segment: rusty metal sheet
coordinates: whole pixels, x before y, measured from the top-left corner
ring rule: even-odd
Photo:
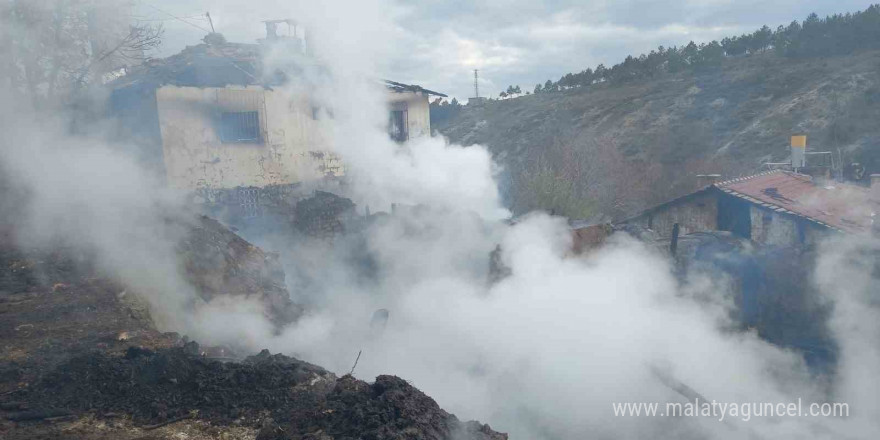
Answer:
[[[809,176],[786,171],[775,171],[749,177],[718,183],[716,187],[727,193],[774,210],[785,209],[790,214],[797,215],[845,232],[858,233],[870,231],[874,213],[880,213],[880,198],[868,188],[860,186],[830,181],[820,185]]]

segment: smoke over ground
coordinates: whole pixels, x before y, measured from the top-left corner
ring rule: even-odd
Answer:
[[[685,397],[669,387],[669,377],[718,402],[847,402],[849,391],[825,395],[823,378],[810,377],[800,354],[770,345],[751,332],[735,332],[729,318],[730,298],[711,280],[695,279],[682,286],[672,274],[668,261],[632,241],[621,238],[588,259],[567,257],[571,239],[565,222],[543,215],[531,215],[512,227],[497,221],[504,214],[494,182],[496,170],[484,148],[447,145],[435,137],[401,147],[389,141],[382,128],[385,122],[380,88],[362,82],[380,70],[381,51],[394,47],[386,32],[394,27],[391,16],[372,17],[348,25],[340,34],[379,35],[379,40],[340,37],[317,49],[330,69],[329,89],[320,93],[335,112],[333,145],[347,160],[355,199],[376,209],[394,202],[429,206],[401,213],[369,228],[364,243],[339,243],[331,248],[311,243],[286,250],[289,271],[308,281],[292,293],[313,306],[311,314],[269,344],[276,350],[292,351],[342,373],[349,370],[359,350],[364,350],[355,374],[368,379],[384,371],[407,377],[452,411],[483,420],[520,438],[647,437],[741,438],[746,435],[769,438],[864,436],[878,428],[867,414],[877,414],[870,404],[854,409],[850,420],[771,418],[721,422],[711,419],[614,418],[611,402],[683,402]],[[488,282],[488,256],[498,242],[511,275],[495,285]],[[335,15],[320,9],[306,12],[321,38],[320,29],[331,29]],[[390,319],[383,333],[370,329],[370,314],[381,307],[390,310]],[[862,365],[864,351],[842,349],[842,365]],[[363,276],[362,260],[350,255],[367,252],[376,276]],[[867,371],[856,371],[841,383],[867,381]],[[836,272],[823,257],[816,277]],[[824,285],[830,301],[837,297],[835,291]],[[861,338],[876,342],[876,333]],[[365,8],[389,9],[378,3]]]
[[[110,275],[137,287],[149,298],[160,327],[179,326],[189,327],[190,318],[183,313],[184,305],[194,298],[193,289],[181,278],[173,246],[182,235],[187,215],[181,199],[162,189],[160,181],[145,171],[132,157],[97,140],[65,136],[64,120],[54,115],[37,115],[12,109],[10,101],[3,99],[2,118],[4,130],[0,168],[2,179],[8,187],[2,197],[18,194],[17,204],[9,204],[6,217],[14,226],[18,240],[24,247],[48,250],[61,246],[68,246],[95,257],[97,265]]]
[[[730,331],[728,295],[709,279],[693,279],[682,285],[673,275],[668,260],[632,240],[619,237],[590,257],[570,257],[570,235],[564,220],[537,213],[509,226],[494,180],[497,171],[486,148],[449,145],[440,138],[422,139],[400,147],[385,134],[384,90],[376,81],[388,51],[393,49],[395,8],[382,2],[273,5],[311,25],[317,52],[329,73],[302,78],[333,116],[325,119],[333,148],[344,157],[355,201],[379,211],[393,202],[421,206],[375,222],[360,236],[329,244],[273,237],[261,244],[284,255],[292,296],[310,307],[305,317],[277,335],[253,305],[229,302],[193,308],[194,290],[182,279],[174,246],[187,213],[182,201],[113,145],[58,135],[65,130],[5,109],[2,166],[5,179],[29,194],[17,221],[18,238],[26,245],[49,245],[59,240],[96,254],[102,268],[145,294],[162,325],[209,343],[231,343],[293,354],[342,374],[349,371],[359,351],[363,351],[354,375],[369,380],[381,373],[403,376],[461,418],[476,418],[518,438],[868,438],[878,432],[878,389],[871,385],[880,363],[873,262],[876,244],[829,242],[815,272],[817,285],[836,306],[831,325],[842,352],[830,395],[807,370],[800,355],[768,344],[751,332]],[[722,402],[848,402],[850,418],[726,418],[723,423],[712,418],[614,417],[612,402],[686,402],[679,383],[710,400]],[[489,255],[498,243],[510,275],[494,284],[489,279]],[[371,314],[382,307],[391,313],[385,329],[370,325]],[[287,65],[278,53],[268,66]],[[299,85],[290,86],[291,98],[303,92]]]

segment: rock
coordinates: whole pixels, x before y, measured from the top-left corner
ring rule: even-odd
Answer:
[[[335,235],[345,232],[345,222],[354,215],[355,205],[350,199],[344,198],[328,192],[316,191],[314,196],[299,201],[294,208],[294,226],[297,231],[306,235],[317,238],[329,238]]]
[[[185,270],[185,277],[197,290],[202,299],[209,302],[220,296],[236,296],[260,301],[264,306],[264,313],[271,322],[279,327],[291,322],[302,313],[302,309],[292,302],[285,281],[285,275],[276,255],[268,253],[246,241],[215,220],[202,215],[178,246]]]

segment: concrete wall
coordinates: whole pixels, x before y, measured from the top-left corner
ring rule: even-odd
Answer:
[[[673,226],[677,222],[680,227],[680,235],[704,231],[713,231],[717,229],[717,196],[711,193],[704,193],[644,214],[628,222],[655,231],[661,238],[671,238]]]
[[[167,180],[171,187],[190,189],[282,185],[320,178],[328,174],[340,175],[344,172],[338,157],[328,151],[323,131],[307,98],[291,101],[287,95],[256,86],[217,88],[206,88],[163,86],[156,91],[156,98]],[[252,143],[223,143],[219,131],[221,114],[228,111],[258,111],[262,142]]]
[[[680,235],[696,232],[718,230],[718,194],[707,193],[689,198],[651,212],[645,213],[627,222],[655,231],[662,238],[670,239],[674,223],[680,224]],[[756,205],[748,204],[748,212],[751,225],[750,239],[760,244],[770,246],[810,246],[816,244],[829,233],[828,229],[796,217],[776,212]]]
[[[260,187],[289,184],[318,179],[328,175],[339,176],[344,175],[344,167],[340,157],[329,151],[326,134],[328,129],[319,109],[314,108],[307,96],[292,100],[289,95],[257,86],[214,88],[179,87],[167,85],[156,89],[156,103],[165,171],[169,186],[185,189]],[[409,138],[430,135],[430,110],[428,96],[420,93],[388,91],[389,107],[405,107],[407,111],[407,127]],[[221,116],[222,112],[238,112],[258,111],[262,141],[253,143],[223,143],[220,136]]]
[[[800,244],[797,221],[793,217],[785,216],[765,208],[751,204],[750,208],[751,230],[751,239],[761,244],[775,246],[788,246]]]
[[[773,211],[753,204],[750,209],[751,225],[751,239],[763,245],[776,246],[811,246],[816,244],[832,230],[825,228],[803,219]]]
[[[420,93],[411,92],[407,91],[403,92],[388,91],[388,97],[389,107],[399,107],[403,104],[406,108],[408,117],[407,129],[409,135],[409,139],[422,136],[429,136],[431,132],[430,121],[430,109],[428,96]]]

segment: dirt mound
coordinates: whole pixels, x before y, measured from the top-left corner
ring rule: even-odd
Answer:
[[[348,376],[339,379],[322,368],[280,354],[272,355],[266,350],[239,363],[225,363],[200,357],[198,344],[191,342],[181,347],[155,351],[131,347],[124,356],[92,353],[74,358],[46,376],[23,397],[30,408],[39,408],[38,413],[60,414],[64,411],[131,414],[135,422],[150,425],[187,418],[196,418],[209,421],[215,425],[247,425],[261,428],[257,439],[346,438],[385,439],[504,439],[506,435],[493,432],[488,426],[473,422],[463,423],[443,410],[430,398],[403,380],[393,376],[379,376],[372,385]]]
[[[222,295],[241,296],[258,299],[265,307],[265,314],[275,325],[280,326],[292,322],[301,314],[302,309],[291,302],[285,283],[285,275],[276,254],[268,253],[246,241],[215,220],[205,216],[200,216],[195,224],[189,228],[186,236],[177,246],[187,280],[195,287],[202,299],[209,301]]]
[[[368,384],[346,375],[338,381],[328,396],[326,409],[322,411],[323,419],[328,427],[324,432],[332,438],[403,439],[506,439],[507,435],[494,432],[487,426],[474,421],[462,423],[454,416],[441,409],[435,401],[402,379],[395,376],[382,375],[376,378],[374,384]]]

